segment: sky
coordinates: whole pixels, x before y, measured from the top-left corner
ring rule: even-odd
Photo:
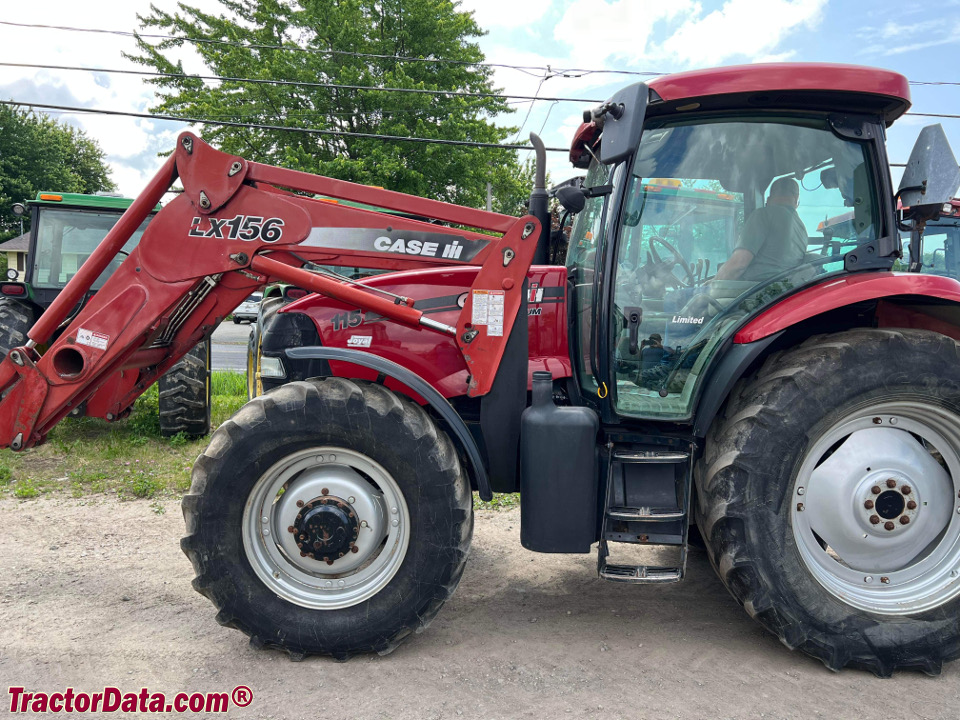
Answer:
[[[551,68],[551,72],[496,69],[495,85],[509,95],[604,99],[639,77],[572,71],[606,69],[664,73],[724,65],[767,62],[835,62],[877,66],[901,72],[913,81],[960,83],[960,70],[955,61],[960,44],[960,0],[905,4],[891,0],[873,0],[869,5],[851,0],[553,0],[461,0],[461,9],[471,11],[487,34],[478,41],[489,62]],[[152,88],[134,76],[0,66],[0,99],[146,113],[153,102]],[[157,153],[171,149],[184,124],[146,119],[57,113],[52,116],[81,128],[104,149],[119,191],[130,196],[138,194],[162,163]],[[132,38],[9,26],[0,24],[0,62],[137,69],[120,54],[134,49]],[[64,25],[128,31],[138,28],[136,14],[148,12],[150,0],[47,0],[40,5],[6,2],[0,8],[0,21]],[[578,102],[516,104],[517,112],[496,119],[502,125],[523,126],[522,136],[537,131],[549,147],[567,147],[588,103]],[[914,112],[960,113],[960,85],[912,86]],[[890,162],[906,162],[920,127],[938,120],[910,116],[899,119],[887,135]],[[563,153],[550,153],[547,167],[555,183],[576,174]],[[943,119],[943,125],[956,153],[960,155],[960,119]],[[182,57],[189,73],[205,70],[189,52]],[[196,0],[190,4],[215,12],[220,6],[217,0]],[[171,0],[152,0],[157,7],[173,12],[177,4]]]

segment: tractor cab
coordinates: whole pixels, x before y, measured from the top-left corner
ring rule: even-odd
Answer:
[[[133,200],[114,196],[67,193],[41,192],[24,206],[24,212],[31,215],[31,228],[24,279],[27,294],[40,311],[48,306],[93,252]],[[91,289],[98,290],[130,251],[137,245],[149,221],[149,217],[134,233],[112,265],[97,278]]]
[[[575,161],[590,159],[584,184],[585,206],[574,221],[566,263],[574,292],[573,337],[578,385],[588,403],[601,399],[608,417],[691,420],[710,363],[746,321],[801,287],[859,270],[891,269],[901,252],[883,140],[885,127],[908,108],[907,89],[896,74],[872,70],[868,84],[862,68],[814,66],[801,75],[788,75],[774,64],[751,69],[749,83],[737,68],[678,75],[629,88],[586,115],[570,155]],[[776,110],[766,108],[776,94]]]

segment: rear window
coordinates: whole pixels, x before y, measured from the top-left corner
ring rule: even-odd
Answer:
[[[262,295],[258,294],[253,294],[246,299],[246,302],[258,303],[262,300]]]

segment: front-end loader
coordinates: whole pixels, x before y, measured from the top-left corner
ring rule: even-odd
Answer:
[[[902,255],[900,229],[918,238],[960,186],[960,172],[939,126],[923,129],[898,191],[892,189],[884,130],[909,108],[908,81],[894,72],[843,65],[770,64],[669,75],[626,88],[587,114],[571,145],[571,162],[586,171],[585,182],[557,195],[575,217],[564,266],[547,265],[549,224],[541,164],[528,215],[519,219],[253,163],[222,153],[186,132],[163,168],[0,369],[0,445],[18,451],[37,444],[78,402],[108,421],[125,417],[136,397],[254,290],[274,281],[315,292],[281,310],[290,344],[278,358],[290,381],[252,400],[219,428],[196,463],[183,507],[188,532],[181,544],[196,570],[195,588],[215,604],[218,621],[291,655],[385,653],[426,626],[457,587],[474,528],[470,492],[521,491],[521,544],[538,552],[588,553],[597,544],[599,577],[624,584],[663,584],[683,579],[691,523],[696,522],[720,579],[751,616],[788,646],[812,654],[833,670],[855,665],[884,676],[902,667],[933,673],[960,654],[960,286],[953,277],[891,271]],[[177,177],[185,191],[158,213],[129,257],[40,357],[34,347],[45,343]],[[361,281],[303,269],[320,265],[393,270]],[[652,566],[620,558],[631,547],[657,548],[665,559]],[[849,232],[824,240],[822,222],[850,212]],[[405,214],[397,217],[297,194],[318,194]]]

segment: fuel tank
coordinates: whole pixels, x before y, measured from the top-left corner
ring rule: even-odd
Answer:
[[[444,397],[451,398],[466,394],[468,370],[454,338],[429,330],[402,325],[333,299],[317,295],[309,295],[284,307],[280,313],[300,313],[309,317],[316,327],[323,346],[363,350],[396,362],[411,370],[435,387]],[[566,289],[566,268],[551,266],[532,266],[527,275],[529,292],[528,301],[529,349],[528,390],[532,387],[532,376],[535,371],[549,371],[555,379],[571,376],[568,347]],[[454,326],[479,268],[475,266],[433,269],[388,273],[367,278],[361,283],[414,299],[414,306],[435,321]],[[351,365],[330,361],[330,370],[337,376],[375,380],[377,373]]]

